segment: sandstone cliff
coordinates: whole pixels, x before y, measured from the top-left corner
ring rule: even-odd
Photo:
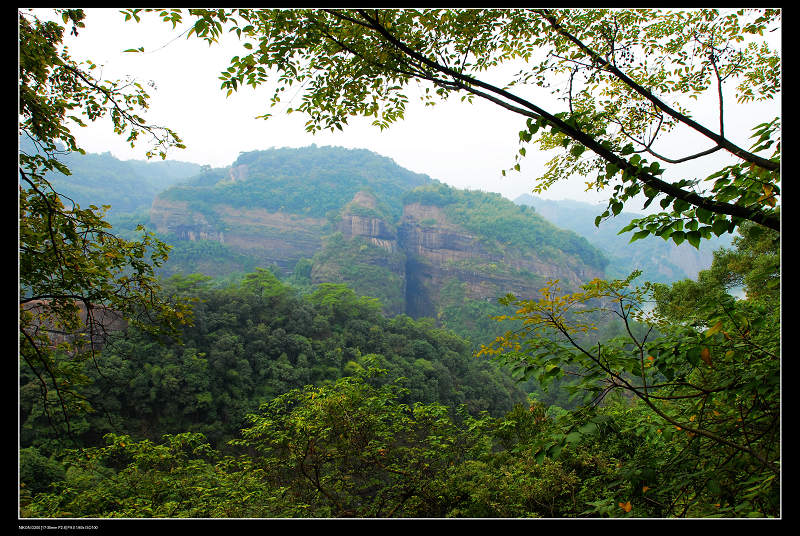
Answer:
[[[159,195],[152,204],[150,222],[174,247],[165,273],[200,271],[216,277],[251,271],[254,267],[275,268],[292,277],[296,284],[345,283],[359,294],[379,298],[387,315],[406,314],[443,319],[443,296],[450,310],[461,303],[486,304],[510,292],[523,297],[533,297],[548,279],[560,279],[562,288],[573,289],[595,277],[602,277],[606,262],[601,253],[576,234],[553,226],[539,215],[496,194],[454,189],[424,176],[411,174],[384,157],[361,151],[312,148],[304,150],[277,150],[243,153],[229,169],[209,171]],[[294,272],[295,265],[302,259],[302,271]]]
[[[533,297],[548,279],[559,279],[563,288],[572,289],[595,277],[603,277],[603,269],[586,263],[576,256],[545,247],[540,250],[517,247],[469,230],[452,220],[443,207],[419,202],[406,203],[399,223],[394,223],[374,194],[360,190],[333,220],[254,208],[235,207],[222,203],[209,206],[157,198],[152,206],[151,221],[157,231],[180,241],[215,241],[261,266],[277,266],[288,274],[299,259],[312,257],[311,284],[344,283],[360,294],[376,297],[383,303],[385,313],[392,315],[405,313],[415,317],[436,317],[440,315],[441,291],[450,282],[463,283],[466,299],[492,302],[509,292],[523,297]],[[208,273],[208,262],[196,261]],[[220,271],[231,270],[229,264],[220,264]]]
[[[478,236],[451,222],[442,207],[413,203],[405,206],[400,231],[400,243],[408,255],[407,270],[408,288],[407,311],[413,316],[436,316],[441,290],[450,280],[465,283],[466,297],[477,300],[493,301],[509,292],[522,297],[537,295],[544,282],[549,279],[560,279],[564,288],[574,288],[593,278],[603,276],[602,270],[590,267],[575,259],[558,262],[536,252],[509,247],[487,238]]]
[[[256,263],[266,266],[275,264],[289,272],[299,258],[311,258],[322,246],[321,236],[328,225],[328,220],[280,212],[272,212],[262,209],[245,209],[224,204],[215,205],[211,207],[193,208],[188,202],[167,200],[160,197],[153,202],[150,214],[151,223],[157,232],[170,236],[179,241],[192,241],[205,240],[223,243],[234,251],[252,257]]]
[[[396,229],[388,220],[388,216],[380,210],[376,197],[369,192],[359,191],[343,209],[337,225],[337,232],[325,239],[323,249],[314,256],[311,274],[312,284],[327,283],[345,283],[359,294],[375,297],[381,301],[385,314],[394,315],[406,312],[406,255],[398,242]]]

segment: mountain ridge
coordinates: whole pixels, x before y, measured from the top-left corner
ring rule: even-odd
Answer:
[[[637,248],[628,247],[632,233],[618,234],[632,219],[644,216],[635,212],[623,211],[615,217],[601,222],[599,226],[594,226],[594,219],[603,211],[605,207],[575,200],[548,200],[525,193],[513,200],[517,204],[531,207],[548,220],[559,226],[579,234],[598,247],[609,256],[610,260],[607,277],[624,278],[635,270],[642,270],[644,279],[660,283],[670,283],[684,279],[695,279],[700,271],[710,267],[714,250],[730,246],[732,238],[729,234],[703,241],[699,250],[687,243],[676,245],[653,235],[637,241]]]
[[[180,244],[189,241],[215,240],[234,250],[256,257],[260,265],[274,265],[287,276],[301,259],[311,259],[310,285],[328,282],[346,283],[361,294],[380,298],[387,314],[439,317],[439,291],[453,279],[466,284],[465,293],[472,300],[494,300],[511,291],[532,295],[549,278],[561,278],[571,289],[590,279],[603,276],[606,261],[601,252],[575,233],[557,228],[535,212],[519,206],[497,194],[451,188],[427,176],[409,172],[385,157],[363,150],[311,147],[302,149],[257,151],[241,155],[231,168],[235,173],[215,173],[214,177],[198,177],[160,194],[152,204],[151,221],[157,232]],[[301,173],[304,160],[314,162],[306,174]]]
[[[666,282],[685,278],[710,265],[711,251],[694,252],[692,248],[645,248],[650,263],[624,257],[633,253],[626,246],[629,239],[615,233],[635,215],[625,213],[594,228],[593,222],[599,208],[579,201],[552,202],[522,195],[512,202],[499,194],[452,188],[426,175],[408,171],[389,158],[365,149],[313,146],[301,148],[278,148],[241,153],[229,167],[217,168],[196,165],[172,166],[184,173],[164,181],[155,173],[143,179],[141,170],[156,170],[159,166],[117,161],[112,155],[73,155],[77,172],[57,183],[82,187],[83,171],[103,159],[102,173],[119,173],[105,181],[109,185],[161,182],[170,187],[154,193],[146,215],[116,217],[115,221],[143,222],[174,248],[161,274],[201,272],[218,278],[247,273],[257,267],[269,267],[309,288],[324,282],[345,283],[361,294],[380,298],[386,313],[446,318],[443,302],[457,308],[456,295],[480,307],[509,292],[533,296],[547,279],[560,279],[571,289],[594,277],[624,277],[635,268],[642,268],[647,279]],[[100,205],[108,189],[85,188],[93,203]],[[99,172],[89,174],[95,186]]]

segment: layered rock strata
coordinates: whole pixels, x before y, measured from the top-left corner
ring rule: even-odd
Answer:
[[[522,297],[534,297],[547,280],[558,279],[564,289],[575,289],[584,282],[605,274],[564,253],[556,262],[546,252],[514,248],[472,233],[451,221],[441,207],[414,203],[405,205],[399,225],[394,225],[381,209],[375,195],[361,190],[343,210],[336,221],[257,209],[245,209],[219,204],[203,211],[193,210],[188,203],[158,199],[152,204],[151,221],[159,232],[172,234],[180,240],[214,240],[254,259],[262,266],[277,265],[289,273],[299,258],[313,258],[311,283],[348,283],[358,294],[379,297],[387,314],[405,313],[415,317],[436,317],[440,291],[451,279],[465,283],[466,296],[471,299],[493,301],[509,292]]]
[[[393,315],[405,312],[406,280],[406,262],[405,253],[398,243],[396,230],[379,211],[375,197],[367,192],[358,192],[353,199],[344,209],[336,227],[337,233],[327,238],[323,248],[314,258],[311,276],[312,284],[331,282],[348,284],[358,294],[376,297],[381,301],[385,313]]]
[[[533,297],[547,280],[558,278],[564,288],[576,288],[585,281],[604,276],[602,272],[587,266],[576,259],[557,264],[532,251],[522,251],[485,240],[468,232],[449,221],[442,208],[414,203],[405,206],[398,241],[407,254],[407,312],[412,316],[435,316],[440,290],[451,279],[466,283],[466,297],[481,300],[494,300],[508,293],[523,297]]]
[[[322,246],[322,237],[328,221],[321,219],[280,212],[269,212],[263,209],[245,209],[222,204],[214,205],[209,214],[192,209],[187,202],[173,201],[157,198],[152,205],[150,219],[158,233],[170,234],[181,240],[209,240],[223,243],[234,250],[252,257],[264,266],[275,264],[289,272],[299,258],[311,258]]]

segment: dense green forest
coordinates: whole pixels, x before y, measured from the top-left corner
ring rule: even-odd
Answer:
[[[159,341],[133,328],[113,335],[104,350],[102,369],[87,362],[82,395],[97,411],[73,416],[70,434],[48,428],[34,376],[22,375],[21,483],[23,515],[37,517],[207,517],[337,517],[341,516],[474,517],[671,516],[774,515],[780,498],[774,471],[756,460],[778,447],[775,341],[779,255],[774,235],[751,226],[735,241],[736,249],[717,251],[714,265],[697,280],[656,286],[653,293],[662,318],[661,337],[645,343],[659,377],[698,385],[700,397],[676,396],[665,412],[709,430],[709,438],[653,418],[644,402],[611,392],[600,403],[569,412],[545,393],[529,396],[484,358],[476,359],[464,339],[425,320],[383,317],[377,300],[357,296],[345,286],[328,284],[303,297],[265,269],[250,273],[239,285],[217,287],[208,276],[176,276],[165,282],[164,291],[195,297],[194,325],[186,329],[180,343]],[[540,385],[560,381],[566,371],[550,362],[524,371]],[[629,353],[634,339],[626,335],[602,342],[605,351]],[[743,419],[753,435],[747,448],[732,442]],[[738,301],[725,292],[735,284],[745,284],[749,298]],[[624,363],[619,378],[630,380],[642,372]],[[586,386],[571,386],[580,397]],[[707,359],[697,344],[711,351]]]
[[[539,211],[484,192],[456,190],[368,151],[316,148],[243,152],[230,168],[119,162],[107,155],[86,155],[70,128],[101,119],[132,144],[149,139],[148,158],[186,147],[177,132],[141,118],[151,97],[136,80],[106,81],[95,63],[73,60],[63,38],[84,31],[85,10],[56,8],[49,20],[33,9],[19,10],[19,162],[18,514],[20,525],[89,519],[190,518],[780,518],[783,514],[780,118],[754,118],[750,148],[739,147],[724,127],[722,109],[781,96],[781,56],[763,39],[781,28],[781,10],[428,9],[123,9],[131,25],[151,16],[173,26],[189,21],[187,37],[218,45],[220,35],[234,31],[245,46],[219,78],[228,94],[271,81],[273,106],[291,85],[294,110],[307,116],[307,131],[344,129],[352,115],[366,117],[382,130],[403,118],[409,86],[424,87],[426,105],[457,95],[463,100],[483,99],[523,118],[515,170],[521,171],[530,142],[557,153],[538,173],[534,193],[577,174],[608,194],[608,208],[595,215],[594,226],[621,220],[631,250],[656,237],[697,248],[729,235],[694,278],[658,279],[595,247],[589,238],[551,224]],[[265,209],[247,223],[269,235],[262,249],[285,247],[278,234],[298,234],[318,249],[291,250],[291,263],[264,265],[235,247],[218,204],[220,193],[240,212]],[[163,199],[188,203],[175,209],[200,226],[161,235],[146,228],[147,203],[164,189]],[[661,156],[660,135],[683,127],[714,145],[679,159]],[[719,128],[700,125],[676,97],[709,93],[719,100]],[[674,178],[663,169],[719,152],[731,159],[704,178]],[[431,318],[402,313],[399,295],[427,291],[436,302]],[[488,81],[497,68],[522,58],[530,63],[502,89]],[[448,244],[449,258],[438,266],[418,253],[438,240]],[[531,86],[555,95],[564,108],[529,101]],[[630,219],[622,210],[641,201],[661,209]],[[399,251],[403,232],[417,247]],[[262,219],[287,224],[270,231]],[[199,270],[168,269],[175,261]],[[723,83],[736,97],[722,100]]]
[[[387,201],[390,214],[394,219],[398,219],[402,208],[399,201],[406,190],[431,181],[429,177],[400,168],[391,160],[366,150],[342,150],[338,148],[313,146],[300,149],[282,148],[241,154],[231,167],[247,166],[249,176],[241,180],[223,180],[218,171],[211,170],[183,185],[176,186],[163,194],[166,199],[190,202],[194,206],[202,207],[203,203],[213,203],[222,198],[233,206],[262,208],[272,211],[281,211],[325,218],[330,213],[336,213],[351,200],[356,193],[366,188],[374,191],[378,197]]]
[[[198,302],[193,309],[194,325],[184,331],[180,342],[165,343],[135,329],[113,334],[103,349],[103,369],[88,366],[85,373],[92,386],[82,393],[98,411],[83,422],[73,421],[71,425],[85,434],[74,434],[78,445],[96,444],[105,432],[124,430],[142,439],[158,440],[163,434],[189,431],[202,433],[216,446],[224,448],[226,441],[236,436],[245,422],[245,415],[276,396],[308,384],[324,385],[364,369],[367,363],[387,369],[388,381],[406,377],[409,391],[404,401],[437,402],[453,407],[464,404],[473,415],[485,411],[498,416],[526,398],[507,376],[486,362],[473,359],[465,340],[437,327],[429,320],[399,316],[389,319],[380,314],[380,303],[373,298],[359,297],[343,285],[325,284],[304,297],[278,280],[270,271],[260,269],[246,276],[240,284],[213,288],[207,276],[175,276],[165,281],[165,290],[190,296]],[[22,445],[43,447],[55,439],[41,433],[48,426],[38,402],[35,377],[23,375]]]

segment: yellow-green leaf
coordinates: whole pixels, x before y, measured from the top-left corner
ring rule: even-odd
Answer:
[[[722,330],[723,324],[721,320],[720,320],[712,327],[708,329],[705,333],[705,337],[710,337]]]

